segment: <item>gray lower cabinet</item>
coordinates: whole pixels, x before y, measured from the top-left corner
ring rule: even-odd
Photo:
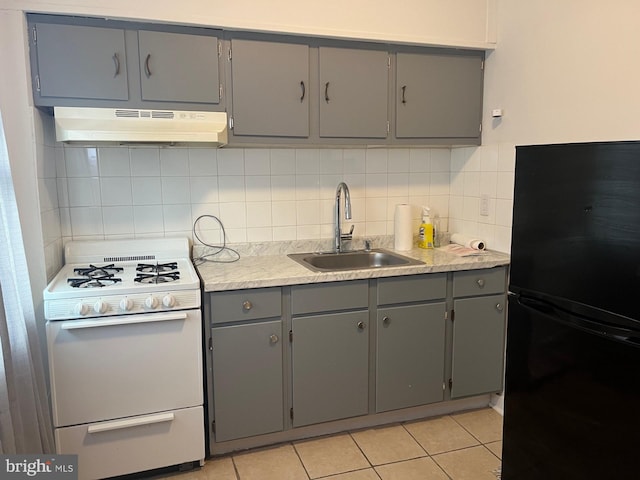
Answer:
[[[369,138],[386,138],[388,133],[388,111],[389,55],[386,51],[341,48],[319,47],[319,72],[320,78],[319,101],[320,118],[319,131],[320,137]]]
[[[285,43],[239,39],[231,39],[231,74],[233,134],[237,136],[264,136],[309,137],[309,47],[303,44]]]
[[[369,341],[368,280],[348,281],[294,286],[291,290],[291,302],[292,324],[291,332],[292,400],[293,425],[294,427],[368,414]]]
[[[213,411],[215,430],[215,441],[220,442],[280,431],[284,429],[283,370],[283,353],[281,303],[281,289],[269,288],[218,292],[210,294],[211,324],[211,345],[213,383],[213,392],[208,397],[213,400]]]
[[[433,53],[398,53],[396,71],[396,110],[395,137],[399,139],[409,138],[472,139],[479,139],[481,129],[483,82],[483,56],[478,54]]]
[[[296,317],[292,318],[292,351],[293,425],[294,427],[368,414],[368,357],[369,353],[368,310],[352,312],[341,312],[310,316]]]
[[[445,327],[444,314],[446,307],[444,302],[430,304],[379,308],[377,314],[376,371],[376,411],[380,412],[442,401],[444,397],[443,382],[445,346]]]
[[[214,36],[202,36],[186,34],[141,30],[138,33],[142,101],[186,102],[204,104],[218,104],[220,100],[220,78],[218,60],[218,39]]]
[[[282,373],[281,320],[244,325],[233,325],[212,328],[215,425],[216,441],[223,441],[279,431],[283,430],[283,386]]]
[[[446,325],[445,320],[447,285],[447,273],[382,278],[378,280],[377,288],[376,337],[376,412],[381,412],[436,402],[444,400],[445,334]]]
[[[451,391],[451,398],[457,398],[501,391],[503,386],[506,297],[506,273],[504,268],[461,272],[454,273],[453,296],[453,337]]]
[[[32,52],[36,57],[35,101],[37,105],[39,98],[75,98],[117,100],[129,100],[129,89],[127,75],[127,62],[125,46],[125,31],[121,29],[104,28],[72,25],[37,23],[31,29]]]

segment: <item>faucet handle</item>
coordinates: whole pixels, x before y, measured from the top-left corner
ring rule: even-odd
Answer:
[[[351,240],[353,235],[354,227],[355,227],[352,223],[349,233],[345,234],[341,233],[340,236],[341,239],[346,240]]]
[[[370,251],[372,247],[372,240],[367,238],[367,239],[364,240],[364,247],[365,251]]]

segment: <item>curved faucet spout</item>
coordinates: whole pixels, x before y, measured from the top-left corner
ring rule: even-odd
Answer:
[[[336,191],[335,206],[335,235],[334,248],[337,253],[342,252],[342,240],[349,240],[352,238],[353,228],[353,224],[350,231],[348,234],[342,234],[340,205],[341,193],[344,192],[344,196],[345,210],[344,214],[346,219],[348,220],[352,218],[350,196],[349,188],[345,182],[342,182],[338,184]]]

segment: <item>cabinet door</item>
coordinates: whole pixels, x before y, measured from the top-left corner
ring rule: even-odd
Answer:
[[[121,29],[115,29],[67,25],[37,23],[35,27],[37,58],[37,67],[40,87],[39,96],[47,97],[125,100],[129,99],[125,49],[125,32]]]
[[[320,79],[319,103],[320,107],[320,137],[387,138],[389,57],[387,51],[377,51],[319,47]]]
[[[216,441],[223,441],[283,430],[283,393],[281,321],[271,321],[255,324],[218,327],[212,328],[213,354],[213,396],[214,402]]]
[[[235,135],[309,137],[309,47],[305,45],[233,39],[231,43],[232,94],[233,104],[233,130]]]
[[[446,309],[444,301],[435,304],[394,307],[379,309],[377,319],[376,390],[376,412],[415,406],[440,401],[444,398],[443,384],[444,380],[445,326],[444,314]]]
[[[480,56],[445,54],[419,54],[397,53],[396,110],[396,138],[477,138],[480,134],[482,99],[482,60]]]
[[[218,42],[216,37],[140,30],[138,34],[142,100],[204,103],[217,104],[220,100],[220,82],[218,58]]]
[[[478,394],[497,392],[502,390],[503,378],[504,343],[505,325],[505,303],[506,299],[503,294],[483,297],[460,299],[454,300],[453,342],[452,381],[451,397],[455,398]]]
[[[293,339],[292,346],[293,386],[293,423],[294,427],[368,414],[368,311],[358,311],[294,318],[292,322]]]

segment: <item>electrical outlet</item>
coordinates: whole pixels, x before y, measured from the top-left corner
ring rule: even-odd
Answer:
[[[482,194],[480,200],[480,215],[483,216],[488,216],[489,214],[489,198],[488,194]]]

